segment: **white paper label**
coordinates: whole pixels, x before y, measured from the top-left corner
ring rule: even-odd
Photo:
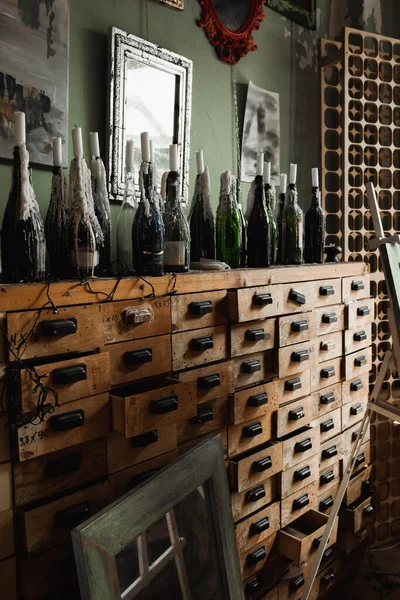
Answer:
[[[165,243],[165,247],[164,262],[166,266],[185,266],[185,242],[179,241],[171,241]]]
[[[78,248],[77,252],[72,252],[73,258],[75,258],[79,269],[84,269],[89,270],[96,267],[98,264],[98,250],[94,251],[89,248],[85,248],[81,247],[83,248]]]

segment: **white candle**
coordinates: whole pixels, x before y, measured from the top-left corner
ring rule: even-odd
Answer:
[[[25,113],[21,112],[15,112],[14,115],[15,142],[16,147],[26,143],[26,130]]]
[[[100,152],[99,143],[98,132],[90,132],[89,135],[90,146],[90,150],[91,156],[93,156],[96,158],[100,157]]]
[[[256,175],[258,176],[262,176],[264,171],[264,154],[265,153],[261,152],[257,154],[257,166]]]
[[[150,155],[150,162],[153,163],[154,163],[154,149],[153,140],[150,139],[149,141]]]
[[[178,145],[176,144],[171,144],[170,147],[170,171],[178,171]]]
[[[60,137],[56,137],[54,138],[53,139],[53,165],[56,167],[62,167],[62,138]]]
[[[319,187],[319,175],[318,168],[312,168],[312,187],[317,188]]]
[[[196,153],[197,170],[197,174],[202,174],[204,171],[204,160],[203,151],[199,150]]]
[[[286,193],[287,183],[287,174],[285,173],[281,173],[280,178],[280,193]]]
[[[289,184],[293,184],[292,185],[296,184],[297,174],[297,164],[292,164],[294,163],[290,164],[290,169]]]
[[[140,138],[141,136],[141,143],[142,161],[145,162],[150,162],[150,152],[149,133],[147,132],[142,132]]]
[[[131,140],[127,140],[126,145],[125,166],[127,170],[132,170],[134,165],[134,140],[130,139]]]
[[[271,162],[265,162],[264,165],[264,179],[266,184],[270,184],[271,182]]]
[[[82,135],[82,131],[80,127],[76,127],[72,129],[73,148],[74,158],[79,159],[83,158],[83,152]]]

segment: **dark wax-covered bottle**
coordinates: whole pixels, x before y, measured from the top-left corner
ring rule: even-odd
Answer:
[[[296,181],[297,165],[291,165],[289,188],[287,194],[287,199],[283,213],[282,235],[283,237],[283,249],[284,263],[289,265],[300,264],[303,262],[303,212],[298,203],[298,194],[296,186]]]
[[[278,231],[273,212],[275,205],[275,201],[276,193],[275,188],[272,187],[271,182],[271,162],[264,162],[265,195],[266,207],[270,224],[271,236],[271,252],[270,265],[276,264],[278,244]]]
[[[311,206],[305,216],[305,238],[304,259],[306,263],[322,263],[325,243],[326,227],[326,215],[321,205],[321,194],[318,183],[318,169],[312,169],[312,175],[313,181]]]
[[[52,277],[57,278],[67,278],[71,275],[70,270],[70,260],[68,240],[68,225],[70,214],[68,206],[69,204],[68,189],[62,166],[53,166],[52,186],[50,202],[45,221],[45,227],[46,241],[49,260],[49,270]]]
[[[283,249],[283,213],[285,205],[286,198],[287,174],[282,173],[280,177],[280,193],[278,197],[276,220],[277,227],[278,243],[276,263],[279,264],[284,264]]]
[[[219,203],[217,210],[216,221],[216,240],[217,260],[227,263],[232,268],[239,268],[241,264],[241,223],[239,211],[233,193],[233,179],[230,171],[225,171],[221,176],[221,180]]]
[[[199,262],[201,258],[211,259],[215,260],[215,240],[214,219],[211,205],[210,194],[210,183],[208,169],[206,166],[204,171],[196,176],[195,188],[190,211],[189,216],[191,243],[191,249],[190,254],[192,262]]]
[[[239,213],[241,224],[241,266],[245,267],[247,263],[247,226],[241,202],[241,188],[240,181],[241,180],[237,179],[236,184],[236,198],[237,206]]]
[[[94,156],[91,161],[92,187],[94,207],[95,214],[97,218],[103,234],[103,243],[99,251],[98,275],[106,275],[110,273],[111,263],[111,212],[107,189],[107,184],[105,167],[102,159],[98,156]]]
[[[254,183],[254,200],[248,218],[247,236],[248,244],[248,267],[268,267],[271,263],[271,230],[270,223],[266,206],[265,197],[264,181],[262,175],[256,175]]]
[[[189,225],[183,210],[182,203],[179,194],[179,174],[175,171],[170,171],[167,178],[166,189],[166,198],[163,216],[165,231],[165,248],[164,267],[166,272],[187,272],[190,267],[190,234]]]

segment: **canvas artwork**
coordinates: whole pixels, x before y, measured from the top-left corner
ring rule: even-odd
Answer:
[[[271,183],[279,186],[280,166],[280,125],[279,94],[262,89],[250,82],[248,89],[242,139],[241,180],[245,182],[251,182],[256,174],[257,152],[265,152],[265,161],[271,162]]]
[[[67,161],[68,119],[68,61],[69,33],[69,0],[0,0],[0,158],[11,159],[14,145],[14,111],[23,111],[26,115],[27,146],[31,162],[44,165],[52,165],[52,140],[56,135],[63,138],[63,159]]]

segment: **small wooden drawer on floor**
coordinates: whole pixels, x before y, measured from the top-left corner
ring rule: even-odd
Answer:
[[[195,381],[197,389],[197,403],[205,402],[231,394],[234,390],[233,361],[229,361],[213,365],[184,371],[179,374],[179,380],[183,382],[188,382]]]
[[[173,423],[138,435],[128,439],[121,432],[114,432],[107,436],[107,456],[108,472],[113,473],[133,465],[140,463],[167,452],[177,449],[177,424]]]
[[[10,448],[9,431],[6,427],[5,419],[0,420],[0,463],[10,460]],[[0,385],[0,394],[2,393],[1,384]]]
[[[110,352],[111,374],[111,381],[112,385],[127,383],[136,380],[151,377],[172,371],[171,342],[171,335],[167,335],[141,340],[135,340],[116,344],[109,348]]]
[[[370,297],[370,274],[361,276],[353,277],[344,277],[342,280],[342,292],[343,302],[347,303],[350,301],[357,300]]]
[[[308,312],[300,315],[291,315],[279,317],[277,326],[278,330],[277,335],[279,347],[284,347],[290,345],[308,341],[315,335],[315,320],[312,312]]]
[[[325,335],[329,333],[333,333],[344,330],[345,326],[344,309],[344,305],[334,305],[332,306],[328,306],[315,308],[313,314],[315,331],[317,336]]]
[[[311,372],[311,391],[316,391],[320,389],[323,389],[341,381],[342,358],[340,357],[335,359],[318,364]]]
[[[322,493],[336,486],[340,481],[340,472],[339,459],[337,462],[332,465],[328,467],[324,467],[320,468],[319,475],[319,483],[318,494]]]
[[[172,331],[175,332],[214,326],[226,324],[227,319],[227,290],[207,292],[171,296]]]
[[[370,324],[352,329],[345,330],[344,335],[344,353],[345,355],[353,353],[368,347],[371,345],[372,337],[372,329]]]
[[[11,347],[15,351],[34,326],[34,330],[26,343],[26,348],[24,352],[24,359],[78,351],[83,352],[97,349],[103,345],[103,334],[101,329],[98,325],[99,317],[99,310],[98,305],[80,306],[59,308],[56,315],[52,309],[44,309],[38,318],[38,311],[31,311],[8,313],[7,318],[8,335]],[[8,359],[13,360],[13,355],[10,351]]]
[[[299,492],[301,489],[318,480],[319,474],[319,459],[317,454],[281,473],[281,498],[282,500],[295,493]]]
[[[347,381],[342,381],[342,404],[344,405],[348,403],[367,399],[369,394],[369,373],[365,373],[360,376]]]
[[[354,503],[342,508],[341,517],[341,526],[343,530],[355,533],[359,532],[363,528],[372,524],[375,519],[376,512],[372,502],[372,497],[365,498],[362,497],[356,500]]]
[[[357,329],[370,325],[374,320],[375,304],[375,300],[371,297],[370,299],[353,302],[347,305],[347,329]]]
[[[172,337],[172,357],[173,371],[178,371],[226,359],[227,355],[227,339],[225,326],[218,326],[203,329],[190,331],[174,334]]]
[[[329,305],[340,304],[342,301],[342,281],[339,277],[338,279],[324,280],[314,282],[315,290],[314,289],[315,297],[315,307],[325,306]]]
[[[317,495],[318,483],[316,481],[309,484],[300,490],[289,496],[281,501],[281,526],[285,527],[290,523],[311,509],[316,508],[317,502]]]
[[[46,416],[43,422],[37,425],[29,424],[19,427],[16,433],[18,458],[20,462],[98,438],[106,436],[110,431],[110,417],[109,394],[105,393],[64,404]]]
[[[310,595],[308,600],[318,600],[324,597],[327,593],[337,582],[340,578],[341,569],[342,567],[340,558],[335,561],[318,574],[312,587]]]
[[[320,391],[313,392],[312,396],[313,402],[313,413],[315,418],[321,417],[327,413],[340,407],[342,403],[342,386],[340,382]]]
[[[274,417],[276,416],[270,413],[257,419],[235,425],[228,426],[228,456],[231,457],[241,454],[269,441],[274,437]]]
[[[69,539],[73,528],[93,515],[111,502],[111,490],[109,482],[104,482],[40,506],[18,510],[18,515],[21,531],[21,536],[19,546],[29,555],[36,554]]]
[[[114,430],[121,432],[128,438],[186,419],[197,416],[197,402],[196,385],[194,381],[185,383],[169,378],[164,378],[160,380],[151,380],[115,389],[110,396],[112,411],[112,426]]]
[[[12,508],[12,472],[11,463],[4,463],[0,465],[0,512],[8,510]]]
[[[273,414],[277,410],[278,402],[278,381],[272,382],[253,387],[240,391],[236,391],[231,398],[231,422],[236,425]]]
[[[197,405],[197,414],[192,418],[179,421],[177,425],[178,437],[178,444],[182,443],[186,441],[227,427],[229,418],[229,409],[228,396],[223,397],[206,402]],[[228,435],[228,445],[229,443],[229,433]]]
[[[280,528],[280,503],[276,502],[261,510],[237,524],[235,529],[237,545],[239,554],[258,544],[262,543],[264,539],[277,532]]]
[[[320,433],[318,427],[307,427],[302,430],[293,434],[286,436],[282,439],[283,459],[283,470],[287,470],[303,461],[307,460],[318,453],[320,442]]]
[[[318,363],[324,362],[328,360],[331,360],[340,356],[342,356],[343,350],[343,341],[342,339],[343,335],[341,331],[325,334],[318,338],[318,357],[317,359]]]
[[[113,302],[109,302],[98,305],[103,328],[104,342],[106,344],[126,341],[159,335],[167,334],[171,332],[170,297],[165,298],[145,299],[136,299]]]
[[[17,558],[13,557],[6,560],[0,562],[0,573],[1,589],[2,597],[6,600],[17,600],[17,586],[16,559]]]
[[[336,409],[319,417],[313,421],[312,425],[318,427],[320,432],[320,443],[323,443],[339,434],[342,430],[341,411],[341,407]]]
[[[251,488],[242,492],[232,492],[231,496],[233,519],[236,522],[254,513],[277,499],[278,495],[278,479],[279,475],[275,475],[265,480]]]
[[[302,397],[310,394],[311,388],[311,373],[309,369],[301,373],[278,379],[278,401],[279,405],[282,405]]]
[[[230,330],[230,352],[232,357],[245,355],[274,348],[275,342],[275,335],[276,319],[266,319],[264,320],[241,324],[231,325]]]
[[[278,374],[279,378],[300,373],[306,370],[313,369],[317,363],[317,357],[318,351],[316,342],[310,341],[278,349]]]
[[[365,498],[371,496],[371,480],[370,482],[372,466],[365,466],[360,472],[353,475],[348,484],[343,498],[343,505],[347,506],[355,503],[361,497]]]
[[[344,360],[345,368],[345,380],[351,380],[360,376],[370,371],[372,367],[372,346],[362,349],[357,352],[347,355]]]
[[[335,437],[324,442],[320,447],[320,454],[319,458],[321,470],[325,469],[333,465],[338,461],[342,460],[345,454],[344,441],[344,435],[345,434],[341,433]]]
[[[367,399],[359,400],[355,402],[351,402],[341,407],[342,417],[342,429],[345,430],[354,425],[363,419],[367,406]]]
[[[326,515],[322,514],[316,510],[309,510],[293,522],[278,533],[278,552],[295,563],[299,567],[307,563],[315,554],[320,544],[328,519]],[[327,548],[333,545],[337,540],[338,517],[336,517],[332,531],[327,543]]]
[[[229,469],[229,476],[231,489],[240,492],[253,488],[261,483],[267,478],[272,476],[282,471],[282,444],[278,442],[273,442],[269,444],[265,444],[263,448],[253,452],[249,452],[240,457],[230,460]]]
[[[307,396],[301,399],[279,407],[277,417],[277,436],[282,437],[303,427],[310,424],[313,419],[313,400],[311,396]]]
[[[275,373],[275,364],[276,356],[273,350],[264,352],[260,352],[240,357],[234,358],[234,375],[235,389],[238,389],[262,382],[273,377]]]
[[[256,320],[275,316],[283,313],[283,306],[282,285],[273,285],[271,286],[266,286],[247,288],[242,288],[228,293],[229,311],[229,317],[231,321],[242,323],[243,322]]]
[[[10,509],[0,512],[0,560],[7,558],[14,554],[14,518],[13,511],[10,507]]]
[[[287,284],[282,284],[283,304],[283,309],[281,312],[285,314],[290,314],[300,312],[305,312],[313,310],[315,303],[315,287],[314,282],[297,282],[299,283]]]
[[[344,450],[345,448],[344,454],[348,455],[352,452],[357,440],[358,435],[361,428],[361,424],[360,422],[347,429],[343,432],[344,440]],[[370,441],[370,427],[369,424],[362,443],[364,445],[365,443]]]
[[[339,490],[339,483],[333,487],[318,494],[318,500],[316,508],[318,511],[326,515],[329,515],[331,511],[336,497]]]
[[[246,579],[264,567],[270,556],[272,556],[275,550],[274,546],[276,542],[276,533],[274,533],[263,540],[260,544],[256,544],[239,554],[240,566],[242,577],[242,579]]]
[[[42,456],[30,461],[20,463],[16,462],[13,466],[14,491],[15,505],[19,506],[51,496],[62,493],[73,488],[79,487],[96,480],[107,477],[106,438],[101,438],[94,440]]]
[[[35,370],[43,385],[56,392],[58,403],[62,404],[93,395],[105,392],[110,389],[110,355],[107,351],[102,353],[54,363],[36,366]],[[21,405],[23,413],[34,411],[38,403],[38,390],[28,371],[23,369],[20,376],[21,394]],[[48,394],[52,399],[52,393]]]

